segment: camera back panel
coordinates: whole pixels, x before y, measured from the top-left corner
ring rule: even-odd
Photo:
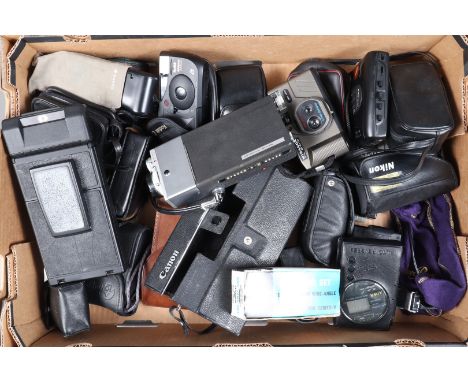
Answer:
[[[85,109],[81,104],[63,108],[25,114],[19,117],[3,121],[3,133],[23,195],[50,285],[87,279],[122,272],[123,268],[120,251],[115,232],[116,223],[107,187],[104,180],[96,150],[91,140],[91,134],[86,123]]]

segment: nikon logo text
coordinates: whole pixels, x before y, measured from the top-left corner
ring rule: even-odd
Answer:
[[[164,279],[170,271],[173,265],[179,254],[179,251],[175,250],[174,251],[166,265],[159,275],[160,280],[161,279]]]
[[[393,161],[380,165],[379,165],[369,168],[369,172],[370,174],[392,170],[395,168],[395,165]]]

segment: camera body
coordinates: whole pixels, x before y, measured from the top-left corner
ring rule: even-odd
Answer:
[[[236,269],[274,266],[310,198],[311,186],[304,180],[285,176],[277,169],[269,168],[256,175],[240,182],[231,191],[227,192],[222,202],[216,209],[198,210],[187,213],[182,216],[146,280],[146,286],[160,293],[170,296],[172,300],[233,333],[239,335],[246,321],[231,314],[231,270]],[[230,114],[220,119],[228,118]]]
[[[224,189],[237,183],[241,180],[280,164],[296,156],[294,144],[273,101],[269,96],[259,100],[218,119],[173,139],[152,149],[146,163],[149,172],[148,185],[153,196],[162,196],[169,205],[177,207],[208,197],[214,189]]]
[[[367,238],[348,238],[340,240],[339,249],[341,276],[341,284],[340,288],[341,302],[341,315],[334,320],[336,326],[357,327],[367,329],[376,329],[385,330],[390,327],[395,313],[400,267],[400,261],[402,254],[402,245],[400,241],[392,240],[383,240]]]
[[[285,83],[273,89],[269,94],[274,99],[279,111],[282,115],[285,123],[290,129],[299,153],[299,158],[306,169],[314,168],[322,164],[330,157],[338,157],[344,154],[349,150],[339,118],[332,107],[325,89],[316,70],[309,70],[291,78]]]
[[[86,122],[85,107],[80,104],[67,107],[23,114],[19,117],[3,120],[2,132],[24,199],[43,261],[49,284],[53,285],[88,279],[123,272],[124,268],[117,236],[115,214],[91,132]]]
[[[363,146],[374,145],[379,143],[386,139],[387,135],[388,122],[389,88],[389,53],[380,51],[368,52],[355,69],[352,87],[350,95],[350,111],[352,123],[353,138],[358,144]]]
[[[209,62],[200,57],[183,53],[177,53],[161,52],[159,59],[160,83],[160,92],[159,117],[169,117],[189,128],[193,129],[201,125],[210,121],[210,111],[214,106],[210,100],[210,82],[212,87],[216,86],[212,82],[210,71],[214,71]]]

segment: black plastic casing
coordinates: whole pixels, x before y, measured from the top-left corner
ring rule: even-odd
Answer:
[[[273,167],[295,157],[297,153],[288,131],[284,124],[280,115],[277,110],[273,100],[269,97],[265,97],[260,100],[250,104],[181,137],[190,160],[197,187],[200,191],[200,196],[206,196],[214,189],[218,187],[226,188],[269,167]],[[277,141],[281,143],[274,145],[270,144]]]
[[[156,115],[158,108],[157,96],[159,87],[159,77],[133,68],[129,68],[126,75],[122,98],[122,108],[123,108],[139,117],[147,117]]]
[[[310,198],[311,186],[301,179],[285,177],[278,169],[268,169],[263,172],[236,185],[232,193],[227,195],[217,210],[195,211],[182,216],[146,281],[146,285],[157,292],[167,294],[176,302],[233,333],[239,335],[245,323],[242,319],[231,315],[231,270],[258,267],[269,267],[275,265],[292,231]]]
[[[388,127],[389,83],[389,53],[380,51],[373,51],[366,54],[359,65],[358,72],[358,77],[354,79],[351,90],[350,113],[354,141],[359,145],[363,146],[374,145],[379,143],[386,139]]]
[[[210,121],[210,111],[214,106],[210,100],[210,88],[217,86],[211,81],[216,81],[214,69],[212,69],[209,62],[203,58],[195,55],[179,52],[161,52],[160,57],[160,71],[163,70],[161,63],[162,56],[170,61],[170,69],[169,73],[160,73],[160,100],[158,116],[171,118],[180,124],[190,129],[193,129]],[[180,75],[183,75],[192,83],[194,91],[194,98],[190,108],[177,110],[171,98],[171,93],[177,86],[171,83]],[[213,79],[210,81],[210,70],[213,70]],[[167,78],[167,83],[165,84]]]
[[[3,136],[18,179],[50,285],[78,281],[124,271],[117,237],[115,215],[98,157],[85,116],[86,108],[80,104],[68,107],[24,114],[21,116],[3,121]],[[35,171],[61,165],[70,167],[70,178],[75,182],[75,196],[80,202],[81,211],[86,221],[85,227],[79,230],[73,230],[57,233],[52,230],[32,176]],[[59,185],[53,190],[56,199],[60,198],[62,190]]]
[[[341,272],[340,292],[341,302],[341,315],[333,320],[336,326],[340,326],[367,329],[384,330],[389,329],[395,313],[398,284],[400,272],[400,261],[402,254],[402,246],[401,242],[393,240],[382,240],[366,238],[347,238],[340,240],[338,253]],[[387,308],[378,321],[366,323],[357,323],[348,318],[343,312],[343,296],[344,290],[353,284],[360,281],[367,281],[378,284],[383,289],[387,297]]]

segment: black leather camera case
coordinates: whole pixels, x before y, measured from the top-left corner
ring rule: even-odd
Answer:
[[[350,214],[348,188],[344,181],[339,177],[331,173],[326,173],[315,178],[313,184],[313,194],[306,214],[301,237],[302,248],[304,256],[309,260],[328,266],[334,265],[336,258],[338,239],[345,234],[348,226]]]
[[[266,80],[260,61],[246,62],[234,62],[226,62],[218,63],[216,72],[218,89],[219,104],[219,115],[223,116],[246,105],[256,101],[266,96]]]
[[[73,283],[49,287],[49,305],[52,318],[60,332],[66,337],[72,336],[90,329],[90,322],[88,300],[84,285],[84,282]]]
[[[135,214],[144,201],[143,187],[144,183],[144,173],[143,168],[147,152],[151,138],[145,135],[137,134],[131,131],[126,131],[122,146],[122,154],[110,182],[110,190],[116,211],[117,218],[125,220]]]
[[[389,182],[385,185],[355,184],[355,189],[359,202],[359,211],[362,216],[372,216],[377,213],[400,207],[418,201],[425,200],[434,196],[449,192],[458,186],[458,180],[455,170],[449,162],[437,156],[427,155],[418,171],[414,172],[421,160],[421,154],[416,152],[382,152],[360,159],[353,160],[350,165],[355,174],[363,179],[376,179]],[[415,175],[401,181],[397,179],[413,171]]]
[[[390,146],[396,146],[410,142],[433,139],[431,153],[437,153],[454,126],[454,121],[444,84],[436,63],[428,60],[406,62],[397,61],[390,64],[390,86],[391,90],[389,142]]]
[[[119,228],[119,232],[122,244],[122,254],[123,260],[127,263],[124,273],[88,280],[85,283],[89,303],[101,306],[109,309],[120,315],[124,316],[133,314],[137,309],[140,298],[140,286],[143,264],[149,254],[152,236],[152,232],[150,228],[142,225],[130,223],[126,223]]]

